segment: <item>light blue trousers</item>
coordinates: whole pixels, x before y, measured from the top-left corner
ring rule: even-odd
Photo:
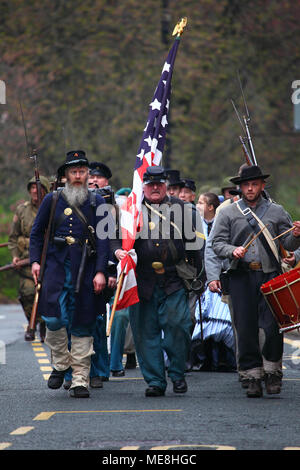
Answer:
[[[173,382],[184,378],[185,366],[189,351],[191,342],[190,330],[191,326],[190,314],[187,293],[183,288],[167,296],[161,287],[155,286],[151,299],[148,301],[142,299],[139,303],[129,307],[130,315],[130,321],[140,368],[146,382],[151,386],[156,386],[164,390],[167,386],[164,357],[163,351],[165,350],[169,360],[168,375]]]

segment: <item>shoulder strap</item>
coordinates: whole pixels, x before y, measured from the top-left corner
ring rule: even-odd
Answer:
[[[269,207],[271,203],[269,200],[264,207],[259,207],[256,215],[246,204],[243,199],[241,199],[235,202],[241,213],[244,215],[254,232],[257,233],[264,227],[264,231],[259,235],[259,237],[266,251],[271,257],[275,263],[277,270],[282,271],[278,253],[277,248],[268,230],[265,226],[261,219]]]
[[[87,234],[87,236],[93,249],[95,250],[96,248],[94,236],[95,231],[93,226],[89,225],[88,221],[85,216],[79,208],[78,206],[73,206],[68,203],[81,222],[82,222],[86,230]],[[66,201],[66,197],[62,191],[62,195]],[[96,197],[95,200],[96,202]]]

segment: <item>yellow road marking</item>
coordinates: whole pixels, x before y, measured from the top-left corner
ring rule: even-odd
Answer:
[[[52,367],[50,366],[51,367],[47,366],[41,366],[40,369],[42,371],[46,371],[44,372],[48,371],[52,371]]]
[[[139,448],[139,446],[125,446],[127,447],[123,447],[119,450],[138,450]]]
[[[300,381],[300,378],[284,378],[281,380],[286,381]]]
[[[152,447],[151,450],[167,450],[179,448],[181,449],[184,448],[191,448],[189,447],[196,448],[209,448],[217,450],[236,450],[236,448],[235,447],[219,445],[206,445],[202,444],[204,445],[176,445],[158,446]]]
[[[13,443],[5,442],[0,442],[0,450],[3,450],[11,446],[12,444]]]
[[[10,435],[23,435],[29,432],[33,429],[35,428],[31,426],[23,426],[25,427],[20,427],[10,433]]]
[[[180,412],[183,410],[181,409],[151,409],[147,410],[90,410],[86,411],[82,410],[76,411],[63,411],[43,412],[39,413],[33,420],[35,421],[40,420],[46,420],[50,419],[53,415],[58,414],[79,414],[92,413],[90,414],[97,413],[137,413],[160,412]]]
[[[300,345],[300,339],[298,340],[292,340],[289,338],[284,338],[284,342],[295,347],[299,347]]]
[[[44,352],[45,351],[44,348],[40,347],[33,347],[33,351],[38,352],[39,351],[43,351]]]
[[[49,379],[50,374],[43,374],[44,379],[47,380]]]
[[[50,363],[49,359],[38,359],[38,362],[41,364],[49,364]]]
[[[113,382],[113,381],[117,381],[132,380],[144,380],[144,378],[142,377],[128,377],[124,376],[119,378],[115,377],[110,377],[110,379],[109,380]]]
[[[36,353],[35,356],[38,357],[47,357],[47,353]]]

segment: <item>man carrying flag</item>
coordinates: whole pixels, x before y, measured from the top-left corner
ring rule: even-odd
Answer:
[[[180,35],[179,33],[162,69],[162,74],[151,103],[148,119],[137,157],[135,168],[132,193],[127,200],[127,205],[122,210],[120,228],[122,235],[122,243],[117,239],[111,242],[112,249],[119,262],[119,272],[125,273],[124,280],[117,309],[130,306],[130,320],[137,354],[141,370],[148,387],[145,392],[146,396],[163,396],[167,386],[165,374],[164,351],[166,351],[170,362],[168,374],[173,383],[174,393],[186,393],[187,386],[184,376],[185,366],[190,344],[190,314],[188,304],[188,293],[177,271],[176,265],[188,258],[199,274],[202,266],[200,251],[203,244],[203,238],[198,238],[189,217],[189,213],[185,214],[185,204],[178,199],[167,196],[166,173],[160,165],[168,121],[167,119],[170,99],[172,73]],[[197,226],[197,234],[202,233],[202,228]],[[190,249],[187,253],[187,243]]]

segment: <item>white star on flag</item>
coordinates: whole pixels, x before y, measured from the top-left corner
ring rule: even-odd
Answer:
[[[162,118],[161,123],[162,126],[164,127],[168,124],[167,117],[165,114]]]
[[[157,99],[156,97],[155,100],[151,103],[150,104],[150,105],[153,111],[155,109],[160,110],[161,104]]]
[[[166,62],[165,63],[163,67],[162,72],[163,73],[164,71],[169,72],[170,70],[170,64]]]

